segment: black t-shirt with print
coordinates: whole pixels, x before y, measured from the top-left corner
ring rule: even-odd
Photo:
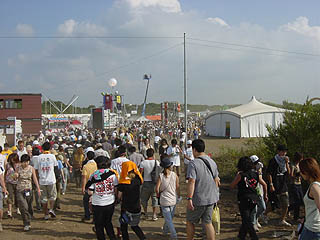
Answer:
[[[131,180],[131,184],[119,184],[117,187],[118,191],[122,192],[122,204],[121,206],[122,210],[125,210],[131,213],[138,213],[141,211],[140,200],[140,190],[141,182],[140,178],[136,176],[135,178]]]
[[[258,196],[257,191],[256,189],[259,181],[259,175],[254,169],[244,172],[241,173],[241,179],[238,184],[238,200],[242,201],[240,200],[250,199],[254,201],[256,201],[258,200]]]
[[[275,193],[278,194],[280,194],[288,192],[287,181],[288,172],[281,172],[280,168],[278,164],[275,159],[276,158],[272,158],[269,163],[267,170],[267,174],[270,174],[272,178],[272,182],[275,189]]]

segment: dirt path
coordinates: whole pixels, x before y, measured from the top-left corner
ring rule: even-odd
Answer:
[[[47,239],[45,240],[58,239],[96,239],[92,229],[92,224],[86,223],[82,223],[81,219],[83,215],[82,204],[82,196],[79,189],[75,188],[74,184],[70,184],[66,195],[62,197],[61,211],[57,211],[57,219],[47,221],[43,220],[43,213],[36,211],[31,224],[32,228],[30,232],[23,232],[23,226],[20,216],[14,215],[15,219],[7,219],[5,214],[3,222],[4,231],[0,235],[0,239],[16,240]],[[227,184],[223,184],[220,191],[221,195],[219,204],[221,219],[221,234],[217,236],[217,239],[226,240],[235,240],[240,226],[241,218],[237,215],[238,211],[236,196],[237,190],[230,191]],[[296,225],[290,228],[282,228],[277,225],[278,221],[276,214],[270,214],[271,220],[268,225],[263,226],[261,230],[258,234],[259,239],[276,239],[272,236],[276,230],[277,235],[282,232],[289,236],[296,227]],[[161,234],[161,228],[164,221],[162,217],[158,221],[142,220],[140,224],[148,239],[165,240],[170,238]],[[207,138],[205,140],[208,152],[218,153],[221,146],[229,146],[235,148],[241,148],[246,140],[242,139],[219,139]],[[186,239],[185,217],[186,201],[184,200],[177,206],[176,215],[174,222],[178,235],[179,239]],[[182,176],[180,180],[181,186],[181,193],[185,200],[186,194],[186,185]],[[201,227],[197,227],[197,235],[196,239],[200,239]],[[138,239],[130,232],[131,239]],[[285,238],[277,237],[277,239],[287,239]],[[292,218],[288,221],[292,223]]]
[[[3,222],[4,231],[0,235],[0,239],[20,240],[41,239],[95,239],[95,235],[92,231],[92,225],[88,223],[81,223],[82,211],[82,196],[79,189],[76,189],[72,183],[68,193],[62,198],[62,209],[57,212],[57,219],[47,221],[43,220],[43,214],[36,211],[32,223],[32,228],[30,232],[23,232],[23,226],[20,216],[14,214],[14,219],[9,219],[5,216]],[[221,200],[219,204],[221,216],[221,233],[216,239],[232,240],[236,238],[241,218],[235,214],[239,211],[236,204],[236,190],[232,191],[228,190],[227,186],[223,185],[221,189]],[[163,218],[159,218],[159,221],[142,220],[141,226],[148,239],[168,239],[168,236],[161,235],[161,227],[163,224]],[[273,235],[274,231],[281,232],[285,232],[288,236],[296,226],[289,228],[282,228],[277,226],[276,215],[271,215],[272,220],[268,226],[263,226],[262,230],[258,233],[259,239],[274,239]],[[177,207],[177,216],[174,220],[175,225],[180,239],[186,239],[185,220],[185,199]],[[197,229],[197,239],[201,239],[200,235],[201,229],[199,226]],[[182,183],[182,192],[185,192],[186,183]],[[137,239],[133,234],[131,239]],[[286,239],[280,238],[277,239]]]

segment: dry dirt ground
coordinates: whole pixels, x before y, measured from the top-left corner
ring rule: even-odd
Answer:
[[[32,227],[31,232],[23,232],[23,227],[21,217],[15,214],[13,219],[8,219],[4,213],[3,225],[4,231],[0,233],[0,239],[9,240],[54,239],[96,239],[90,223],[81,223],[81,217],[83,216],[82,203],[82,196],[79,189],[76,189],[74,184],[70,184],[66,195],[62,197],[62,201],[61,210],[56,212],[58,217],[54,220],[45,221],[41,212],[35,211],[34,218],[31,223]],[[221,232],[215,239],[228,240],[236,239],[241,219],[238,215],[238,209],[236,199],[236,190],[230,191],[228,187],[228,183],[223,183],[221,190],[221,195],[219,204],[221,219]],[[278,214],[270,214],[271,220],[268,225],[264,225],[258,235],[259,239],[284,239],[296,229],[297,225],[285,228],[278,226]],[[146,235],[147,239],[156,239],[163,240],[170,238],[161,234],[161,227],[164,221],[162,217],[158,221],[146,220],[142,220],[140,225]],[[184,199],[177,207],[176,215],[174,222],[178,235],[178,239],[186,239],[185,218],[185,209],[186,203]],[[233,140],[213,139],[207,139],[206,142],[208,147],[208,151],[213,152],[218,151],[218,145],[224,145],[241,146],[244,140],[238,139]],[[180,180],[182,196],[186,197],[186,185],[182,177]],[[201,227],[198,225],[197,230],[196,239],[202,239],[201,235]],[[135,235],[130,232],[130,239],[137,239]],[[293,223],[290,217],[289,222]],[[278,236],[283,233],[285,236]],[[273,236],[276,232],[277,236]]]

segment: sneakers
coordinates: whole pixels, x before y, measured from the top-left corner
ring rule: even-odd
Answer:
[[[157,221],[158,219],[156,215],[155,214],[152,218],[153,221]]]
[[[45,215],[44,218],[44,220],[49,220],[50,216],[49,215]]]
[[[25,227],[24,225],[24,231],[30,231],[31,226],[30,225],[26,225]]]
[[[7,216],[10,218],[12,218],[12,212],[11,211],[7,211]]]
[[[282,226],[285,226],[289,227],[292,225],[284,220],[282,220],[282,222],[281,220],[279,224]]]
[[[18,207],[17,210],[17,215],[21,215],[20,209]]]
[[[89,223],[90,222],[90,218],[86,218],[84,217],[80,220],[85,223]]]
[[[56,218],[56,214],[55,213],[51,208],[48,213],[49,213],[49,214],[52,218]]]
[[[262,227],[260,223],[259,224],[258,220],[256,224],[258,228],[261,228]]]
[[[144,220],[147,220],[148,218],[147,213],[146,215],[143,211],[141,214],[141,218]]]
[[[259,232],[259,228],[258,228],[257,224],[254,224],[253,226],[255,231],[258,232]]]
[[[269,219],[266,215],[262,214],[262,216],[260,218],[264,224],[268,224]]]

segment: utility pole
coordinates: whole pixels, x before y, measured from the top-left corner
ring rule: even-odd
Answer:
[[[142,116],[145,117],[145,113],[146,105],[147,95],[149,86],[149,82],[151,78],[151,74],[149,75],[145,74],[144,76],[144,80],[147,80],[147,84],[145,96],[143,107],[142,112]]]
[[[188,139],[187,126],[187,84],[186,67],[186,33],[184,33],[184,113],[185,117],[184,120],[184,125],[186,134],[185,145],[186,147],[186,143]]]

